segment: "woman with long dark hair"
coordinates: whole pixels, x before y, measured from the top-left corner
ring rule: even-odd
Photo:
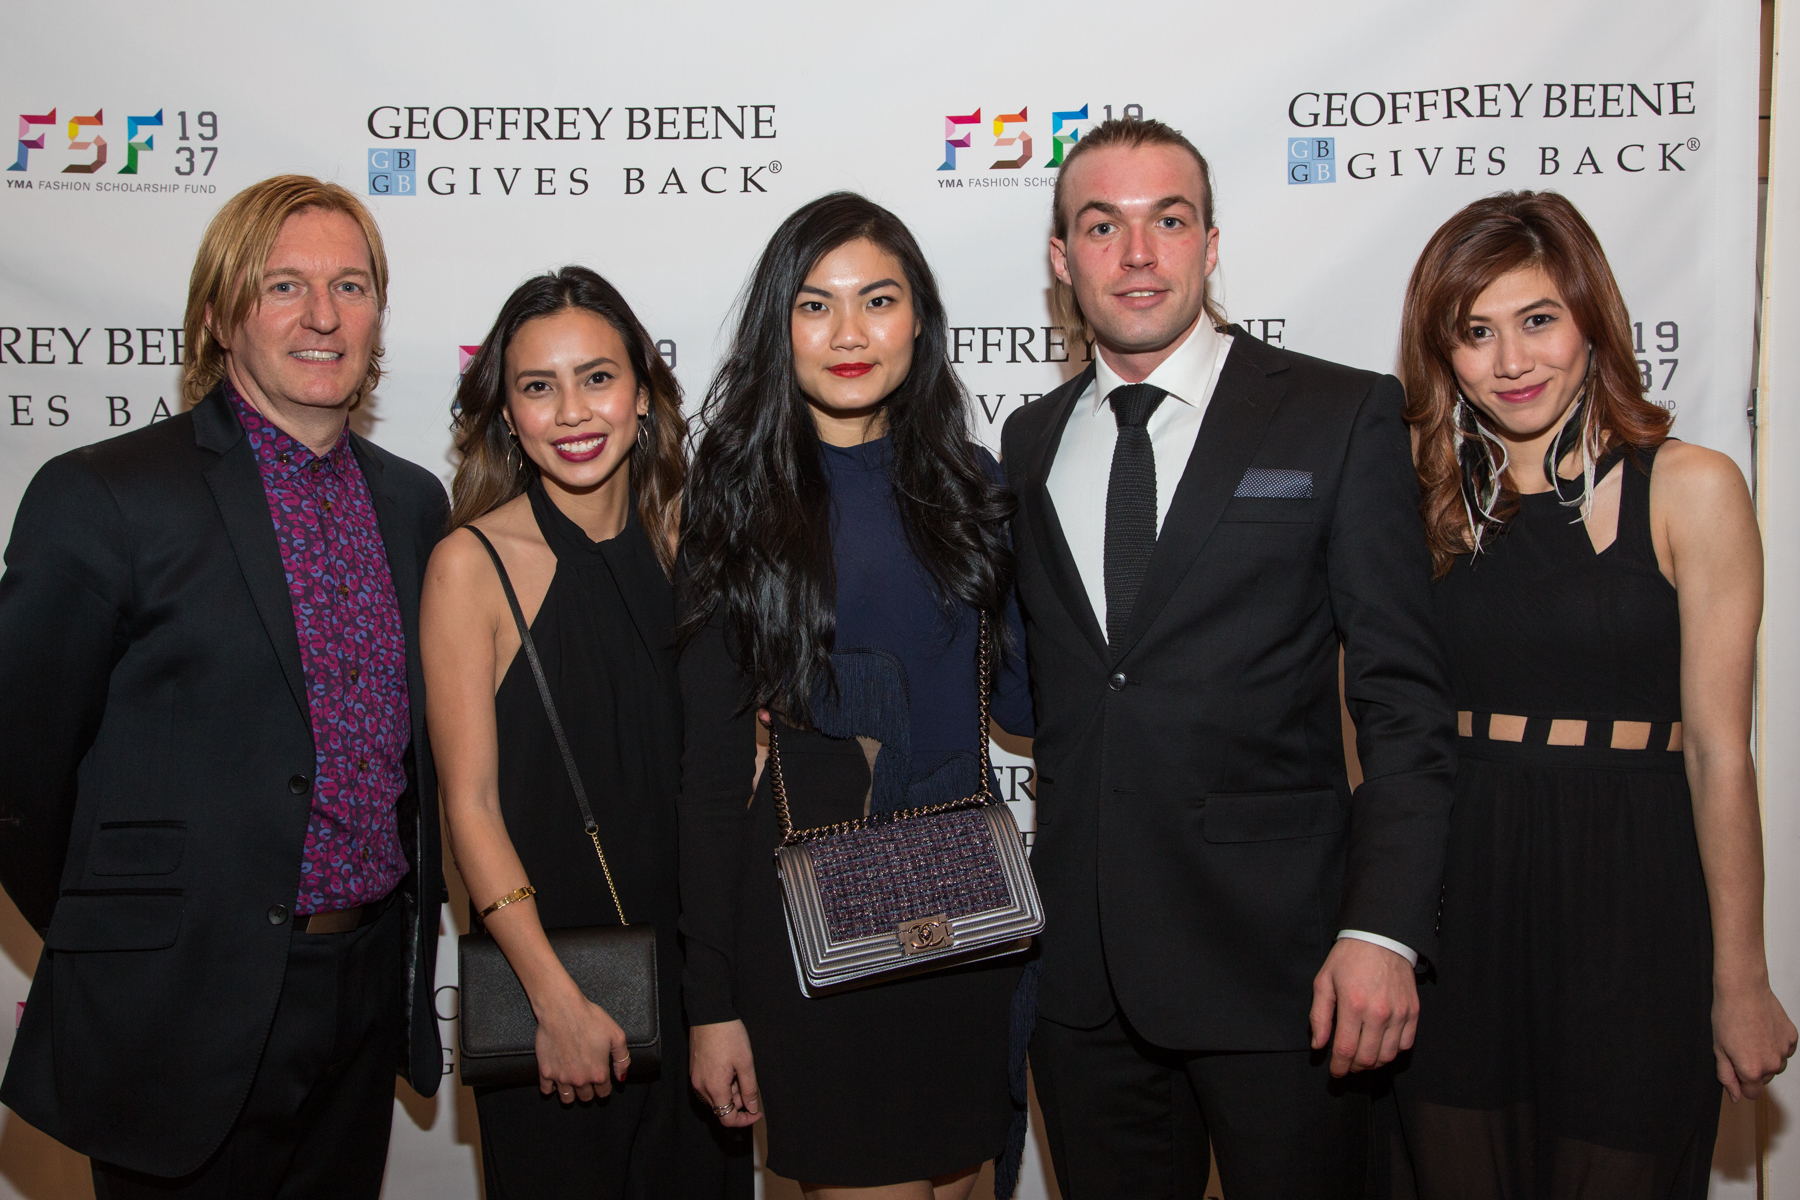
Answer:
[[[727,1126],[749,1125],[767,1112],[769,1169],[800,1181],[810,1196],[967,1197],[981,1161],[1003,1150],[1013,1112],[1008,1090],[1008,1011],[1021,963],[1008,957],[816,999],[801,993],[771,857],[781,837],[758,747],[757,712],[774,714],[795,826],[813,826],[959,799],[979,786],[978,628],[985,613],[1002,659],[992,711],[1003,729],[1029,735],[1032,721],[1017,634],[1007,522],[1014,507],[993,459],[971,439],[966,397],[949,363],[946,316],[932,275],[912,235],[892,213],[859,196],[834,193],[797,210],[775,233],[749,281],[733,344],[708,393],[685,504],[680,566],[685,571],[682,676],[687,722],[681,809],[683,918],[694,1085]]]
[[[1761,607],[1761,549],[1749,492],[1730,458],[1668,438],[1669,414],[1644,396],[1623,299],[1594,232],[1564,196],[1520,191],[1469,204],[1434,234],[1411,276],[1402,324],[1401,365],[1438,582],[1435,600],[1458,708],[1461,757],[1433,975],[1425,981],[1413,1061],[1395,1082],[1419,1193],[1428,1199],[1705,1197],[1722,1086],[1735,1098],[1757,1096],[1794,1050],[1797,1031],[1769,987],[1762,927],[1763,872],[1757,794],[1749,747],[1753,658]]]
[[[432,555],[421,603],[423,665],[451,847],[475,908],[521,982],[536,1016],[537,1085],[476,1089],[488,1197],[749,1197],[751,1162],[741,1139],[713,1126],[687,1089],[677,941],[676,812],[681,746],[671,570],[686,465],[680,390],[646,330],[614,287],[586,267],[570,267],[526,281],[509,298],[461,380],[454,411],[460,461],[453,488],[452,532]],[[550,946],[546,930],[617,923],[621,917],[656,929],[663,1052],[672,1061],[659,1075],[633,1071],[623,1032],[609,1014],[582,994]],[[513,587],[595,818],[605,863],[595,853],[502,581]]]

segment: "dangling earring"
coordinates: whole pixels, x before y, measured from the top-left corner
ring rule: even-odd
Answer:
[[[1461,491],[1471,536],[1471,551],[1479,554],[1487,535],[1498,530],[1503,524],[1496,515],[1504,477],[1510,461],[1506,446],[1484,425],[1458,386],[1455,390],[1457,400],[1453,412],[1453,446],[1461,472]]]
[[[509,441],[506,454],[508,463],[515,475],[522,469],[522,449],[516,432],[508,423],[506,427]]]
[[[647,413],[639,417],[635,441],[638,449],[648,452],[650,445],[649,414]]]

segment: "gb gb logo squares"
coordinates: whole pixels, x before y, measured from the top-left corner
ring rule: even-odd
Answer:
[[[412,148],[381,147],[368,149],[368,194],[372,196],[381,195],[405,196],[416,195],[417,150]]]
[[[1287,172],[1289,184],[1332,183],[1336,181],[1336,165],[1335,138],[1294,137],[1287,139]]]

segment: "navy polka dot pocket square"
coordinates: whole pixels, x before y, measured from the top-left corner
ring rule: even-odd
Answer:
[[[1234,493],[1234,498],[1309,499],[1313,498],[1313,476],[1311,471],[1251,467],[1246,470]]]

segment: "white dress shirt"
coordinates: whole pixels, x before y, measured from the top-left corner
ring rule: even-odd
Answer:
[[[1097,351],[1095,380],[1076,400],[1046,482],[1050,499],[1101,630],[1108,628],[1104,575],[1104,547],[1108,484],[1118,427],[1108,399],[1114,390],[1126,383]],[[1156,522],[1159,536],[1176,490],[1194,448],[1207,409],[1227,359],[1233,337],[1216,329],[1203,317],[1184,342],[1142,381],[1168,393],[1146,423],[1156,466]],[[1341,930],[1337,936],[1372,943],[1393,951],[1417,967],[1417,952],[1393,939],[1360,930]]]

